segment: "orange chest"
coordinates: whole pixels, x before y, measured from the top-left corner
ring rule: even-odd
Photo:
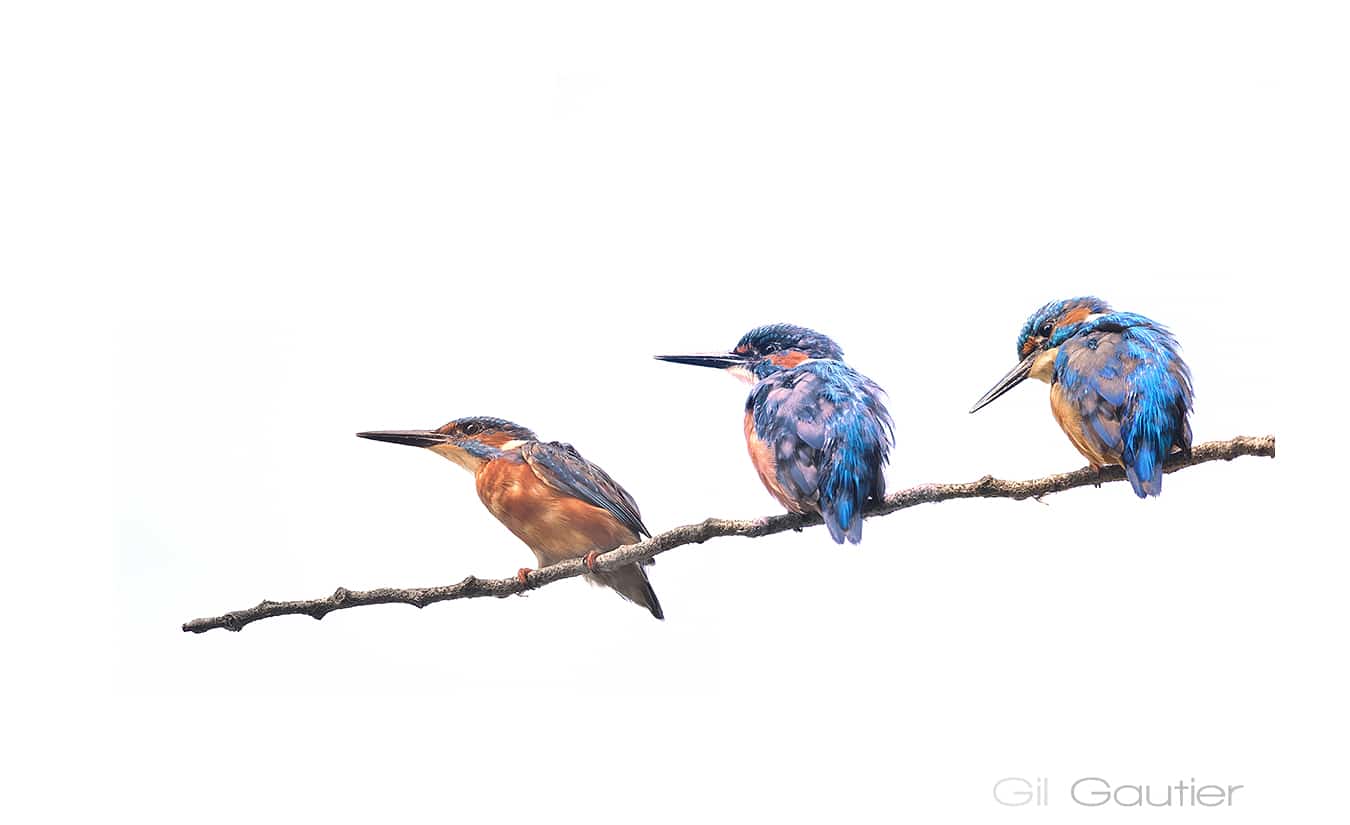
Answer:
[[[783,487],[778,478],[777,463],[773,446],[761,440],[756,433],[752,412],[747,410],[744,419],[744,430],[748,451],[753,465],[766,489],[779,503],[791,512],[801,513],[808,512],[807,505],[803,502],[796,501]]]
[[[1094,432],[1091,424],[1085,419],[1081,410],[1063,390],[1060,384],[1052,384],[1050,396],[1052,412],[1056,420],[1075,448],[1094,466],[1103,466],[1121,463],[1119,451],[1104,442],[1102,438]]]
[[[513,525],[528,522],[539,517],[547,507],[551,492],[525,463],[501,460],[487,462],[476,474],[476,490],[485,507],[497,518],[514,531]]]

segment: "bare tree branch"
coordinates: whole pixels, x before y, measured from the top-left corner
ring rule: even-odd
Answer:
[[[470,576],[453,585],[419,588],[382,588],[358,592],[339,587],[331,596],[310,600],[281,602],[264,601],[253,607],[212,617],[194,619],[182,625],[182,631],[198,633],[221,627],[235,632],[254,621],[283,615],[302,614],[321,620],[328,612],[367,605],[399,603],[422,607],[437,602],[468,598],[513,596],[554,582],[588,572],[582,560],[569,560],[531,572],[523,584],[515,578],[485,579]],[[967,498],[1039,499],[1044,496],[1078,487],[1125,480],[1120,467],[1104,468],[1099,474],[1086,467],[1074,471],[1028,481],[1006,481],[987,476],[974,482],[950,484],[924,484],[888,494],[882,503],[866,512],[867,517],[882,516],[920,504]],[[637,544],[621,547],[597,557],[594,569],[602,571],[641,561],[672,549],[725,536],[759,537],[821,524],[821,517],[784,514],[753,520],[707,519],[701,523],[674,528]],[[1275,457],[1275,437],[1240,437],[1197,445],[1189,457],[1173,456],[1164,469],[1169,473],[1194,465],[1219,460],[1229,461],[1242,456]]]

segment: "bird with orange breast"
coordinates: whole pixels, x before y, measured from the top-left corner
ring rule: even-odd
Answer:
[[[859,544],[866,510],[883,499],[885,491],[884,469],[894,442],[892,421],[879,386],[844,363],[841,347],[823,333],[791,324],[775,324],[751,329],[729,352],[654,356],[660,361],[721,369],[752,385],[744,410],[743,428],[751,460],[766,490],[793,514],[820,514],[834,542]]]
[[[970,413],[976,412],[1030,377],[1049,383],[1052,413],[1063,432],[1096,471],[1107,465],[1121,465],[1137,497],[1159,496],[1166,460],[1171,453],[1191,454],[1192,433],[1189,417],[1193,404],[1192,374],[1180,354],[1177,341],[1166,327],[1140,314],[1117,311],[1100,298],[1088,296],[1047,302],[1024,323],[1017,340],[1018,364],[976,402]]]
[[[610,571],[594,571],[596,555],[650,536],[633,497],[601,468],[582,457],[569,443],[541,442],[531,430],[500,418],[471,417],[454,420],[435,430],[379,431],[357,433],[362,438],[427,448],[474,474],[477,492],[486,509],[531,549],[541,567],[572,559],[583,559],[592,571],[585,576],[590,582],[612,588],[626,599],[647,609],[656,619],[664,619],[662,608],[642,566],[633,563]],[[523,582],[531,569],[522,567],[516,576]]]

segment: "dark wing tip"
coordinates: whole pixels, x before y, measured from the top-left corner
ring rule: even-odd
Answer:
[[[663,610],[653,589],[649,583],[646,589],[647,604],[645,605],[653,617],[663,621],[665,617]]]

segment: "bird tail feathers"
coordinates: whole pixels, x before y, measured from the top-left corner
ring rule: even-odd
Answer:
[[[612,571],[605,571],[589,574],[585,577],[593,582],[613,589],[626,599],[645,608],[658,620],[664,620],[664,614],[656,594],[647,577],[645,570],[639,564],[630,564]]]

